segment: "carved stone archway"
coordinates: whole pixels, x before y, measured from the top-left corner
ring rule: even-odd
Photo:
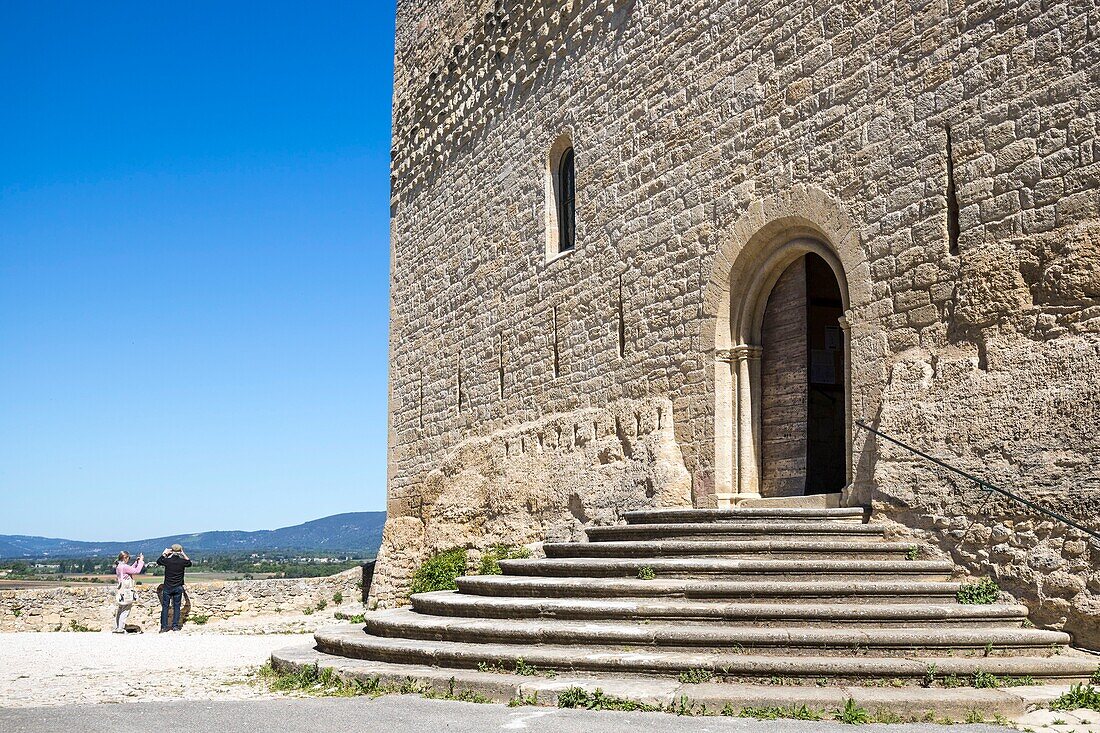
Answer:
[[[760,497],[760,382],[761,328],[769,294],[786,267],[809,252],[818,255],[829,265],[840,287],[845,317],[839,321],[844,333],[845,364],[846,464],[849,485],[853,479],[851,385],[852,362],[850,325],[853,304],[866,304],[870,299],[869,268],[854,231],[833,200],[817,188],[802,187],[753,204],[720,245],[704,305],[713,312],[714,333],[702,335],[713,338],[714,466],[715,501],[721,507]]]

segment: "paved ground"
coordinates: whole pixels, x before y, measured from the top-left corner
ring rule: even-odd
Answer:
[[[283,733],[335,733],[382,730],[386,733],[478,733],[484,731],[524,731],[530,733],[610,733],[621,732],[672,733],[737,732],[766,733],[852,733],[854,727],[837,723],[790,721],[761,721],[726,718],[684,718],[662,713],[623,713],[537,708],[510,708],[500,705],[473,704],[400,696],[391,696],[374,699],[279,699],[263,701],[171,702],[120,705],[68,706],[32,709],[0,710],[0,729],[6,733],[175,733],[252,733],[277,730]],[[1000,733],[1006,729],[986,725],[944,726],[912,724],[908,725],[874,726],[875,730],[910,733]]]

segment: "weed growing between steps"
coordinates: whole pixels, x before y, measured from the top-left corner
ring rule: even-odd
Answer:
[[[714,677],[714,673],[710,670],[699,668],[693,668],[680,673],[678,678],[681,683],[692,684],[697,684],[711,681]]]
[[[491,548],[482,555],[479,567],[479,575],[502,575],[502,570],[499,564],[500,560],[525,559],[532,557],[529,549],[522,546],[516,547],[497,544]]]
[[[727,703],[722,712],[722,716],[733,716],[763,720],[791,719],[817,721],[823,720],[820,712],[805,705],[782,707],[778,706],[756,707],[745,707],[736,712],[731,704]]]
[[[331,696],[346,697],[379,694],[377,686],[357,680],[353,681],[346,680],[335,673],[332,668],[321,668],[317,665],[303,666],[293,671],[278,671],[268,662],[256,672],[256,677],[268,690],[276,692],[299,692],[319,696]]]
[[[656,578],[656,574],[653,568],[649,566],[642,566],[638,571],[637,577],[641,580],[652,580]]]
[[[842,708],[825,711],[806,706],[736,707],[728,702],[722,710],[694,701],[685,694],[664,706],[611,695],[598,688],[592,692],[575,686],[558,693],[557,706],[561,708],[620,711],[655,712],[695,717],[716,715],[766,720],[789,719],[813,721],[832,720],[848,724],[921,722],[949,724],[957,721],[947,718],[937,718],[931,710],[921,716],[903,716],[891,710],[879,708],[869,711],[849,697]],[[426,698],[486,704],[495,703],[493,699],[473,690],[460,690],[454,677],[450,678],[447,691],[440,691],[410,677],[398,684],[385,684],[377,676],[364,679],[342,677],[333,668],[323,668],[316,664],[301,666],[292,671],[277,670],[269,662],[257,670],[252,679],[253,683],[262,685],[269,691],[324,697],[377,697],[388,694],[419,695]],[[1099,703],[1100,693],[1091,686],[1078,685],[1060,699],[1065,706],[1053,709],[1074,709]],[[538,692],[518,694],[507,702],[509,707],[540,706]],[[964,722],[983,722],[988,719],[979,711],[971,709]],[[995,714],[991,721],[1004,725],[1009,722]]]
[[[353,614],[351,615],[340,612],[334,613],[334,618],[342,621],[346,621],[350,623],[361,624],[365,623],[365,614]]]
[[[940,682],[944,688],[970,687],[981,689],[1003,688],[1035,685],[1037,683],[1031,675],[1018,677],[999,676],[980,670],[974,673],[968,678],[961,678],[953,674],[946,677]]]
[[[466,549],[456,548],[436,555],[430,558],[417,568],[412,577],[411,590],[413,594],[444,590],[457,590],[457,578],[465,575],[468,561]]]
[[[1000,589],[996,582],[990,578],[984,578],[976,582],[963,584],[956,593],[956,598],[959,603],[971,605],[989,605],[997,602],[1000,596]]]
[[[519,693],[508,702],[508,707],[539,706],[538,693],[536,691],[528,695],[526,695]]]
[[[832,720],[849,724],[931,722],[950,724],[956,722],[946,718],[937,719],[931,710],[921,717],[906,717],[887,709],[877,709],[872,712],[858,705],[853,698],[847,699],[843,708],[835,709],[830,713],[803,705],[796,706],[736,707],[729,702],[719,711],[682,695],[678,700],[663,707],[609,695],[597,688],[593,693],[578,687],[572,687],[559,694],[558,707],[598,710],[662,712],[676,715],[697,717],[711,715],[766,720],[788,719],[812,721]],[[533,695],[526,699],[518,698],[508,703],[513,706],[528,705],[537,705],[537,696]],[[968,713],[967,722],[983,722],[986,718],[977,710]],[[997,722],[1008,722],[999,716],[994,717]]]
[[[1085,708],[1100,712],[1100,691],[1092,685],[1074,684],[1069,691],[1050,703],[1049,707],[1053,710],[1073,710]],[[1094,678],[1100,675],[1100,671]]]
[[[655,712],[663,709],[658,706],[642,703],[612,695],[608,695],[598,688],[593,692],[589,692],[579,687],[571,687],[558,694],[558,707],[571,709],[580,708],[592,710],[645,711]]]
[[[383,684],[377,676],[365,680],[342,677],[331,668],[321,668],[318,664],[302,666],[293,671],[277,671],[269,662],[256,672],[255,680],[272,692],[294,692],[323,697],[353,697],[362,696],[377,697],[389,694],[417,694],[430,699],[440,699],[487,704],[495,701],[475,691],[456,689],[456,680],[451,678],[447,692],[441,693],[411,678],[398,685]]]
[[[864,724],[872,722],[871,716],[867,710],[857,705],[853,698],[848,698],[843,708],[834,711],[834,719],[840,722],[851,724]]]
[[[523,676],[540,676],[550,678],[555,678],[558,674],[555,670],[541,669],[533,665],[529,664],[522,658],[517,658],[514,668],[509,668],[500,663],[493,665],[486,661],[479,662],[477,666],[478,671],[502,674],[513,674]]]

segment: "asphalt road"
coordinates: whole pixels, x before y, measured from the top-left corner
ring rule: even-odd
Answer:
[[[424,699],[412,696],[386,696],[381,698],[134,702],[117,704],[75,705],[0,710],[0,730],[4,733],[266,733],[333,733],[373,731],[388,733],[478,733],[482,731],[523,731],[531,733],[668,733],[739,732],[766,733],[853,733],[854,727],[834,722],[774,721],[712,717],[689,718],[659,713],[600,712],[536,707],[510,708],[504,706]],[[862,726],[859,730],[893,731],[897,733],[947,733],[947,727],[928,724]],[[952,726],[949,733],[1004,733],[1010,729],[987,725]]]

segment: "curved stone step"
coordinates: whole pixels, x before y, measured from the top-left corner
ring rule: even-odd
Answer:
[[[564,558],[560,559],[528,559],[502,560],[499,564],[503,574],[540,577],[636,577],[645,568],[652,570],[658,578],[687,578],[720,577],[732,580],[787,579],[848,579],[852,577],[918,580],[948,580],[955,570],[953,562],[941,560],[909,561],[903,560],[789,559],[756,558],[744,559],[716,558]]]
[[[788,623],[819,626],[849,626],[853,624],[875,626],[963,624],[970,628],[1019,628],[1027,615],[1027,608],[1021,605],[966,605],[954,603],[884,603],[752,602],[748,603],[670,599],[556,598],[496,597],[464,594],[453,590],[413,595],[411,608],[425,614],[487,618],[554,618],[584,620],[673,620],[690,623],[732,622],[742,626],[772,626]]]
[[[464,593],[487,596],[602,598],[642,598],[647,597],[705,599],[771,600],[786,599],[836,601],[879,599],[894,602],[904,602],[954,599],[960,584],[955,582],[832,580],[808,581],[728,581],[658,578],[651,580],[612,578],[563,578],[493,575],[489,576],[465,576],[457,579],[458,589]]]
[[[698,652],[596,649],[580,646],[482,644],[378,637],[347,627],[316,632],[317,649],[326,654],[379,661],[466,669],[497,666],[512,670],[520,663],[534,669],[586,671],[617,674],[673,676],[693,670],[706,670],[731,681],[779,678],[835,682],[872,679],[895,679],[910,683],[919,682],[932,673],[942,677],[954,675],[965,679],[978,672],[1011,678],[1029,677],[1043,681],[1074,682],[1088,679],[1096,669],[1095,658],[1068,654],[1051,657],[1000,657],[978,658],[939,657],[805,656],[775,656],[712,651]]]
[[[705,509],[683,508],[642,510],[625,512],[621,515],[630,524],[719,522],[741,520],[777,519],[787,521],[816,521],[827,520],[863,522],[866,513],[862,507],[848,508],[757,507],[738,507],[729,509]]]
[[[1054,649],[1066,647],[1071,637],[1061,632],[1019,628],[993,629],[972,629],[958,626],[886,628],[742,627],[731,625],[681,625],[616,621],[580,621],[556,619],[487,619],[428,615],[404,608],[368,614],[364,626],[366,633],[384,637],[489,644],[583,645],[590,647],[622,646],[685,649],[732,648],[762,654],[821,654],[830,656],[860,654],[887,656],[918,653],[927,656],[957,655],[994,657],[1023,652],[1049,657]]]
[[[675,713],[686,700],[692,712],[705,713],[729,709],[733,712],[806,705],[828,719],[850,699],[867,711],[885,711],[914,720],[960,721],[972,720],[976,710],[988,717],[995,713],[1004,716],[1022,715],[1036,706],[1051,702],[1065,691],[1065,687],[1057,685],[978,689],[967,687],[874,686],[810,685],[794,686],[721,682],[689,683],[670,677],[660,678],[619,675],[562,674],[553,677],[419,665],[398,664],[333,656],[317,651],[311,643],[299,643],[272,653],[272,665],[280,671],[293,672],[308,667],[331,669],[343,679],[361,680],[375,688],[406,694],[410,691],[462,697],[470,693],[502,703],[520,700],[526,705],[558,706],[560,693],[578,688],[669,710]]]
[[[735,555],[756,556],[775,556],[809,558],[828,556],[886,559],[906,557],[915,547],[915,543],[873,541],[854,539],[800,539],[773,541],[769,539],[723,540],[657,540],[543,543],[543,550],[548,558],[583,557],[648,557],[681,556],[709,557]]]
[[[764,520],[736,521],[704,523],[688,522],[676,523],[610,525],[585,528],[589,541],[623,540],[693,539],[708,540],[730,537],[755,537],[772,540],[803,539],[809,536],[821,538],[882,537],[885,532],[885,525],[850,522],[799,522]]]

